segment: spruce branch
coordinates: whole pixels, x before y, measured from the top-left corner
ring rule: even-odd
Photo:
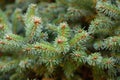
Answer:
[[[114,5],[109,4],[111,3],[98,1],[97,6],[96,4],[96,8],[99,12],[103,13],[108,16],[115,19],[119,19],[120,17],[120,9]]]
[[[98,40],[95,44],[94,42],[94,48],[97,50],[101,49],[112,50],[118,50],[118,52],[120,48],[119,45],[120,41],[119,43],[120,39],[119,41],[119,36],[112,36],[114,37],[109,37],[103,40],[99,41]]]
[[[80,79],[87,80],[97,80],[97,79],[101,80],[106,79],[111,80],[115,80],[119,79],[120,67],[120,61],[119,57],[120,49],[120,32],[119,25],[120,27],[119,20],[120,16],[119,3],[120,1],[104,0],[85,0],[81,2],[81,0],[57,0],[52,3],[41,3],[37,5],[35,4],[30,4],[27,9],[23,8],[12,11],[8,16],[0,9],[0,80],[2,75],[2,80],[5,72],[11,80],[18,80],[18,77],[20,77],[19,80],[27,80],[25,79],[31,80],[35,79],[36,80],[41,80],[46,79],[50,79],[54,77],[55,80],[76,80]],[[18,32],[23,33],[20,31],[25,29],[25,35],[18,34]],[[27,10],[24,16],[23,13]],[[13,6],[16,8],[17,5]]]
[[[12,33],[11,30],[11,26],[10,22],[9,22],[7,17],[3,11],[1,9],[0,12],[0,38],[4,38],[2,37],[7,33]]]
[[[86,41],[89,39],[89,35],[86,31],[82,30],[80,32],[74,35],[74,36],[70,41],[70,46],[76,46],[76,45]]]
[[[67,25],[69,24],[63,23],[62,22],[58,28],[58,35],[61,36],[68,38],[70,37],[70,27]]]
[[[36,5],[35,4],[31,4],[30,6],[29,4],[29,7],[25,16],[25,21],[26,29],[25,27],[26,31],[26,36],[27,36],[26,40],[30,40],[27,42],[33,42],[35,40],[36,41],[40,41],[39,38],[40,38],[39,34],[40,36],[42,26],[41,25],[42,21],[41,23],[41,18],[37,17],[35,11],[36,13],[37,8],[36,10]]]
[[[113,22],[110,18],[106,17],[105,16],[101,17],[103,15],[99,15],[101,16],[97,17],[92,21],[88,31],[90,32],[88,33],[96,34],[94,33],[99,33],[101,31],[102,33],[102,29],[104,33],[104,30],[108,30],[113,27],[114,23]]]

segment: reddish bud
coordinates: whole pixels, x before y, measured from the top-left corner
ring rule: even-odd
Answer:
[[[59,40],[58,38],[57,43],[62,43],[64,41],[60,39]]]
[[[78,30],[79,33],[83,32],[81,31],[83,30]]]
[[[109,60],[105,63],[107,64],[111,64],[111,60]]]
[[[65,29],[66,25],[65,23],[62,23],[61,26],[62,29]]]
[[[41,46],[39,46],[35,45],[34,48],[39,49],[41,49]]]
[[[82,55],[78,54],[75,54],[75,56],[80,57]]]
[[[112,39],[113,42],[117,42],[117,39],[115,38]]]
[[[8,35],[6,35],[6,39],[11,40],[13,39]]]
[[[95,56],[94,55],[93,60],[96,60],[97,58],[97,56]]]
[[[34,24],[37,25],[41,24],[41,18],[34,16],[36,17],[33,17]]]
[[[3,29],[4,27],[4,25],[0,24],[0,29]]]
[[[5,44],[5,42],[1,41],[0,40],[0,44]]]
[[[32,50],[29,48],[24,49],[27,51],[28,51]]]

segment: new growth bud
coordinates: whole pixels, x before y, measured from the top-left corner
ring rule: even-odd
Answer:
[[[0,29],[3,29],[4,27],[4,25],[0,24]]]
[[[34,48],[37,49],[41,49],[43,47],[35,45]]]
[[[0,40],[0,44],[5,44],[5,42],[1,41]]]
[[[62,29],[65,29],[66,25],[67,27],[66,23],[61,23],[60,26]]]
[[[12,40],[12,38],[8,35],[6,35],[6,39],[8,40]]]
[[[37,25],[41,24],[41,18],[34,16],[33,19],[35,25]]]
[[[64,41],[60,39],[59,40],[58,38],[57,43],[62,43]]]

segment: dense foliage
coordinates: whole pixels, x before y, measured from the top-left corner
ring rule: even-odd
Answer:
[[[120,80],[120,0],[16,0],[11,3],[4,4],[4,7],[0,11],[0,80]]]

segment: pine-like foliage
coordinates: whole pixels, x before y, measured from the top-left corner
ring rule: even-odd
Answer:
[[[120,0],[44,0],[16,0],[14,4],[8,4],[4,10],[0,10],[0,80],[120,80]]]

